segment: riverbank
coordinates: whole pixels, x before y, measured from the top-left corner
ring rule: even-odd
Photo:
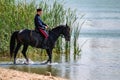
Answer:
[[[1,68],[0,66],[0,80],[67,80],[65,79],[64,79],[56,77],[51,76],[50,73],[46,73],[46,77],[45,75],[39,75],[34,73],[30,73],[18,71],[9,69]]]

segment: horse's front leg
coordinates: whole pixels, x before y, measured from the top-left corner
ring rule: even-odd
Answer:
[[[46,49],[47,55],[48,55],[48,59],[46,63],[50,62],[51,64],[52,62],[52,49]]]

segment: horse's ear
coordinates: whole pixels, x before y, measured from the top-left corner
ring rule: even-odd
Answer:
[[[66,22],[66,27],[68,27],[67,23]]]

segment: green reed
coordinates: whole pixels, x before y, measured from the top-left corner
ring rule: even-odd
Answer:
[[[56,0],[52,3],[54,4],[47,4],[48,0],[43,0],[38,4],[36,4],[36,0],[32,0],[28,3],[26,3],[26,0],[17,0],[17,3],[16,0],[0,0],[0,53],[3,54],[8,55],[9,51],[9,47],[10,37],[12,33],[16,30],[26,29],[26,28],[30,29],[34,29],[34,17],[36,13],[36,8],[40,7],[43,8],[43,12],[44,10],[42,17],[43,21],[45,21],[45,23],[49,25],[50,28],[53,28],[61,24],[65,24],[67,23],[71,28],[71,33],[78,34],[76,35],[78,36],[74,35],[74,39],[71,39],[71,41],[66,43],[63,43],[63,39],[60,37],[58,41],[57,40],[56,45],[53,51],[56,53],[64,52],[68,54],[70,53],[71,46],[74,46],[74,53],[76,54],[80,50],[77,45],[76,47],[78,37],[80,33],[80,30],[78,30],[78,27],[73,27],[79,25],[75,25],[75,24],[77,20],[76,12],[71,10],[70,8],[66,9],[64,7],[62,3],[58,3]],[[43,56],[45,52],[44,50],[36,49],[29,47],[28,52],[30,54],[32,54],[28,56],[36,55]],[[71,43],[75,43],[73,45],[69,44]],[[77,30],[79,31],[74,31]],[[42,54],[39,54],[40,53]]]

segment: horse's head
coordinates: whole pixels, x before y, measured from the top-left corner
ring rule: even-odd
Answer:
[[[70,28],[67,24],[65,25],[64,26],[62,33],[64,36],[66,41],[70,41]]]

